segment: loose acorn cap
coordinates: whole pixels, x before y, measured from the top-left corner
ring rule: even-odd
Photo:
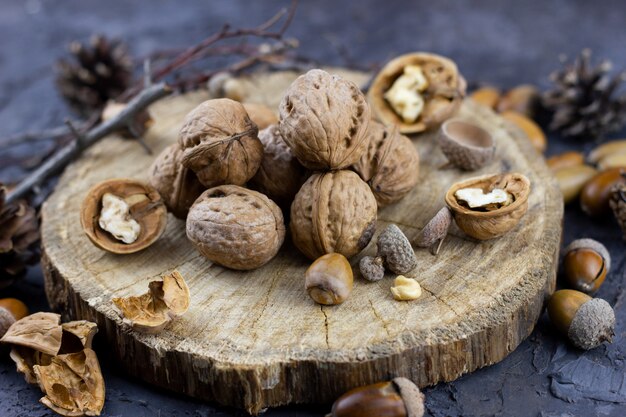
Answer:
[[[447,234],[453,218],[451,210],[447,206],[443,206],[437,213],[425,226],[422,231],[416,242],[416,246],[424,248],[430,248],[433,255],[437,255],[444,240]]]
[[[453,184],[446,193],[445,200],[452,212],[455,220],[460,229],[470,236],[480,240],[491,239],[502,235],[515,227],[526,212],[528,207],[528,199],[531,187],[527,177],[519,173],[508,173],[475,177]],[[503,189],[513,196],[513,203],[492,211],[483,211],[473,210],[460,204],[455,195],[456,191],[464,188],[481,188],[485,192],[489,192],[496,188]]]
[[[369,281],[374,282],[381,280],[384,277],[385,271],[383,259],[380,257],[364,256],[359,262],[359,269],[363,277]]]
[[[397,274],[405,274],[409,272],[417,266],[417,259],[409,240],[399,228],[396,224],[391,224],[383,230],[378,238],[377,245],[378,251],[377,256],[382,257],[387,268],[391,271]]]
[[[436,127],[456,113],[465,95],[466,83],[452,60],[439,55],[427,53],[410,53],[398,57],[387,63],[374,79],[368,93],[368,100],[377,119],[386,124],[397,124],[401,133],[416,133],[425,131]],[[389,90],[398,77],[403,74],[404,68],[409,65],[416,65],[421,67],[430,86],[422,95],[425,102],[423,111],[414,123],[406,124],[384,98],[384,94]]]
[[[442,125],[439,136],[439,143],[442,150],[450,162],[452,164],[464,170],[475,170],[481,168],[492,160],[495,152],[495,142],[492,135],[487,131],[473,123],[457,119],[452,119],[447,121]]]
[[[167,219],[167,210],[160,195],[152,186],[133,179],[111,179],[100,183],[91,188],[87,193],[81,207],[81,224],[85,233],[92,243],[101,249],[118,254],[128,254],[137,252],[146,248],[158,240],[165,230]],[[131,217],[138,222],[141,228],[137,240],[130,244],[125,244],[100,227],[98,223],[102,206],[102,198],[105,193],[110,193],[123,199],[129,204]]]

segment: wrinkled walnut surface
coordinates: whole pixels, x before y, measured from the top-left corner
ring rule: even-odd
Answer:
[[[356,163],[364,152],[367,145],[366,133],[370,118],[370,110],[365,98],[357,85],[336,75],[332,75],[316,68],[297,78],[288,89],[279,106],[280,119],[279,126],[284,139],[300,162],[307,168],[315,170],[342,169]]]
[[[80,220],[84,231],[93,244],[102,249],[113,253],[122,254],[134,253],[146,248],[156,241],[165,230],[167,219],[167,213],[166,208],[160,195],[152,186],[133,179],[111,179],[97,184],[88,191],[83,201],[81,208]],[[102,197],[106,192],[125,199],[130,206],[130,216],[140,224],[140,234],[133,244],[126,244],[118,240],[98,226],[98,221],[102,205]]]
[[[282,208],[289,208],[296,194],[306,179],[308,172],[295,157],[292,152],[283,139],[277,125],[273,125],[259,132],[259,138],[263,144],[264,148],[263,160],[259,169],[255,175],[250,181],[249,186],[266,195],[275,202]]]
[[[465,95],[466,85],[465,81],[459,73],[456,65],[452,60],[435,54],[425,53],[410,53],[398,57],[387,63],[374,79],[368,93],[368,99],[374,115],[377,119],[386,124],[397,124],[401,133],[416,133],[428,130],[436,127],[456,113]],[[421,67],[428,82],[428,88],[421,94],[425,102],[423,110],[415,122],[407,124],[392,108],[384,96],[391,87],[397,78],[403,74],[404,68],[408,65],[416,65]]]
[[[395,126],[385,126],[378,122],[372,120],[367,132],[368,140],[367,150],[353,168],[370,186],[378,203],[381,207],[398,201],[411,191],[418,182],[419,174],[419,153],[409,138],[401,134]]]
[[[377,206],[375,198],[367,184],[361,180],[357,174],[351,171],[343,170],[314,174],[305,183],[296,196],[291,208],[291,218],[290,227],[293,242],[300,251],[311,259],[333,252],[340,253],[348,258],[360,252],[369,242],[374,232],[377,214]]]
[[[243,185],[255,174],[260,165],[263,153],[263,147],[257,136],[258,132],[258,127],[250,118],[241,103],[228,99],[214,99],[203,102],[187,115],[179,135],[179,144],[183,150],[182,164],[194,171],[202,184],[209,187],[225,184]]]
[[[187,168],[182,164],[183,152],[178,144],[172,144],[163,150],[156,159],[150,169],[150,184],[159,192],[168,210],[176,217],[185,220],[190,207],[197,198],[206,188],[202,185],[193,171]]]
[[[285,230],[283,215],[279,207],[264,195],[258,192],[233,185],[224,185],[207,190],[198,199],[190,209],[186,226],[187,236],[203,256],[212,261],[231,269],[246,270],[258,268],[271,260],[278,252],[284,240]]]

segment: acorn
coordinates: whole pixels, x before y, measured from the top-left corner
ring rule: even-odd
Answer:
[[[569,286],[579,291],[589,294],[596,292],[603,283],[610,268],[611,260],[609,252],[604,245],[592,239],[579,239],[572,242],[565,250],[565,255],[563,261],[563,272],[565,279]]]
[[[514,111],[502,111],[501,116],[508,121],[519,128],[526,136],[536,150],[541,153],[545,152],[547,145],[546,136],[538,124],[525,115]]]
[[[330,253],[322,256],[315,260],[305,272],[305,288],[309,295],[316,303],[324,305],[335,305],[340,304],[346,300],[352,291],[353,285],[353,274],[351,266],[349,262],[345,256],[339,253]]]
[[[485,86],[478,89],[469,95],[471,99],[476,102],[492,109],[495,109],[500,99],[500,92],[497,88],[489,86]]]
[[[347,392],[337,399],[333,405],[331,413],[325,416],[328,417],[422,417],[425,411],[424,402],[424,396],[413,382],[406,378],[399,377],[392,380],[356,388]]]
[[[495,152],[495,142],[493,136],[487,131],[479,126],[472,123],[458,119],[452,119],[443,123],[440,130],[439,143],[442,151],[452,165],[467,171],[479,169],[491,161]]]
[[[566,168],[574,166],[579,166],[584,164],[584,156],[582,153],[574,151],[568,151],[563,153],[555,155],[547,159],[546,162],[549,168],[554,172],[560,169]]]
[[[12,324],[28,315],[29,313],[27,306],[20,300],[13,298],[0,299],[0,337],[4,336],[4,335]]]
[[[615,317],[613,309],[605,300],[598,298],[593,298],[586,294],[575,290],[564,289],[554,292],[548,303],[548,314],[554,326],[569,339],[572,344],[580,349],[589,350],[594,348],[606,341],[611,342],[614,335]]]
[[[613,168],[601,172],[597,174],[588,181],[583,188],[580,195],[580,201],[581,209],[587,214],[593,217],[599,217],[610,213],[610,207],[609,203],[612,187],[617,184],[625,181],[622,172],[626,172],[625,168]]]
[[[500,99],[496,108],[498,112],[514,111],[532,119],[535,115],[539,106],[540,96],[539,90],[534,85],[523,84],[508,90]]]

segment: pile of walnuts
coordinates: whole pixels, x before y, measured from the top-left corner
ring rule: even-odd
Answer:
[[[158,156],[151,169],[151,183],[161,195],[167,208],[177,217],[185,219],[187,236],[202,255],[214,262],[233,269],[248,270],[263,266],[277,254],[284,240],[286,231],[283,209],[289,216],[289,227],[294,245],[307,257],[314,259],[329,253],[338,253],[350,258],[367,246],[375,231],[378,208],[398,201],[416,185],[419,172],[419,156],[413,144],[392,125],[386,126],[373,120],[367,100],[356,84],[316,68],[297,78],[286,92],[279,106],[279,118],[273,121],[265,108],[247,106],[226,98],[207,100],[187,115],[177,143],[169,146]],[[263,117],[258,119],[259,125],[268,126],[259,132],[255,117],[263,109]]]

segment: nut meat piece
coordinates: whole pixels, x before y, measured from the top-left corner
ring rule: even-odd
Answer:
[[[263,147],[257,136],[258,132],[258,127],[249,117],[241,103],[228,99],[213,99],[202,103],[187,115],[179,135],[179,144],[183,151],[182,164],[195,172],[200,182],[207,187],[212,187],[224,184],[244,185],[256,172],[260,165],[263,154]]]
[[[172,144],[161,152],[152,165],[150,169],[150,184],[159,192],[168,210],[176,217],[184,220],[191,206],[197,198],[206,188],[202,185],[193,171],[185,167],[182,163],[183,152],[178,144]]]
[[[81,206],[81,224],[84,231],[93,244],[101,249],[118,254],[125,254],[134,253],[146,248],[155,242],[165,230],[167,219],[167,210],[160,195],[152,186],[133,179],[111,179],[97,184],[89,190]],[[127,244],[120,241],[99,226],[99,219],[102,207],[102,197],[108,193],[121,198],[130,206],[130,217],[140,224],[140,231],[138,237],[133,243]]]
[[[370,119],[370,110],[364,96],[355,84],[336,75],[332,75],[316,68],[297,78],[288,89],[279,106],[280,120],[279,125],[282,136],[302,165],[313,170],[329,170],[344,169],[357,162],[367,148],[367,137],[366,133]]]
[[[296,194],[306,179],[307,175],[307,171],[299,162],[295,157],[283,139],[277,125],[273,125],[259,132],[259,138],[263,144],[264,148],[263,160],[259,169],[255,175],[250,181],[249,186],[266,195],[282,208],[289,208]]]
[[[377,212],[376,200],[369,187],[352,171],[341,170],[314,174],[305,183],[297,194],[291,207],[291,217],[290,228],[293,242],[302,253],[311,259],[316,259],[325,254],[335,252],[340,253],[348,258],[360,252],[371,240],[375,227]]]
[[[353,167],[360,177],[369,184],[380,207],[391,204],[400,200],[412,190],[418,182],[420,158],[417,150],[409,138],[400,134],[395,126],[385,126],[378,122],[371,121],[367,132],[368,140],[368,148],[361,158]]]
[[[165,275],[161,281],[153,281],[149,283],[149,291],[142,295],[119,298],[113,298],[112,301],[121,312],[125,320],[131,325],[134,330],[147,333],[159,333],[172,319],[185,313],[189,307],[190,299],[189,289],[180,273],[175,271],[169,275]]]
[[[240,270],[248,270],[258,268],[270,261],[278,252],[284,240],[285,230],[283,216],[279,207],[264,195],[255,191],[232,185],[224,185],[207,190],[199,197],[190,210],[187,220],[186,228],[187,236],[203,256],[210,260],[228,268]]]

